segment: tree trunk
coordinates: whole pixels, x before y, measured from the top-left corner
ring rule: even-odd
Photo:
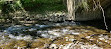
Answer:
[[[67,15],[68,20],[75,20],[75,0],[67,0],[67,5],[68,13],[68,17]]]

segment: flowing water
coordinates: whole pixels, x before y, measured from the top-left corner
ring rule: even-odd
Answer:
[[[32,48],[45,49],[46,47],[50,49],[62,48],[63,49],[67,48],[68,49],[72,48],[75,49],[79,48],[83,49],[85,48],[89,48],[93,49],[94,48],[96,49],[111,48],[110,46],[111,44],[110,39],[111,41],[111,36],[110,36],[111,34],[104,30],[101,29],[104,29],[104,22],[103,24],[101,20],[97,20],[100,22],[94,21],[89,21],[75,22],[71,21],[70,23],[69,21],[63,22],[54,22],[40,21],[39,23],[28,26],[22,25],[17,25],[5,24],[1,24],[0,41],[0,48],[6,48],[4,49],[10,48],[12,49],[13,47],[12,45],[16,45],[14,46],[15,49],[15,47],[19,49],[22,48]],[[43,47],[39,46],[41,45],[45,47]],[[97,29],[98,27],[100,29]],[[93,26],[95,27],[90,27]],[[103,45],[105,44],[106,46]],[[95,28],[96,26],[97,28]],[[4,43],[6,44],[3,44]]]
[[[52,28],[58,26],[56,27],[61,26],[61,27],[64,26],[78,26],[76,25],[81,26],[91,26],[101,29],[105,30],[105,28],[104,24],[102,20],[90,20],[92,21],[87,21],[73,22],[74,21],[70,22],[69,21],[63,22],[52,22],[44,21],[40,21],[39,23],[28,26],[22,25],[15,25],[5,24],[1,24],[0,28],[1,32],[5,32],[9,34],[18,35],[22,35],[20,34],[25,35],[37,36],[38,33],[36,32],[43,31],[43,32],[46,31],[46,32],[51,31],[47,29],[50,28]],[[111,25],[109,24],[109,20],[107,20],[109,28],[108,32],[109,30],[110,32],[110,27]],[[62,30],[61,30],[62,32],[65,28]],[[98,21],[99,21],[99,22],[98,23]]]

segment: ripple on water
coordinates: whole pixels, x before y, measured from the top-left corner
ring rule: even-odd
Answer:
[[[97,46],[97,45],[92,44],[93,45],[89,45],[92,43],[88,41],[90,41],[90,39],[94,39],[96,39],[91,37],[93,36],[89,36],[91,35],[87,33],[99,33],[97,32],[92,31],[89,29],[85,29],[88,27],[84,27],[80,28],[78,25],[78,27],[68,26],[69,27],[65,26],[66,27],[51,28],[50,27],[46,29],[45,27],[45,30],[39,30],[37,29],[41,27],[36,28],[38,27],[36,26],[31,26],[31,28],[28,27],[28,29],[26,29],[27,32],[27,30],[31,33],[33,33],[33,30],[37,35],[38,36],[33,36],[37,38],[32,38],[34,37],[30,35],[26,35],[20,34],[17,36],[10,33],[8,34],[9,39],[15,39],[13,40],[19,41],[17,40],[29,41],[31,41],[27,43],[31,44],[29,46],[32,48],[41,48],[40,44],[41,45],[45,46],[43,45],[46,44],[46,45],[48,44],[44,41],[48,41],[43,39],[42,41],[42,38],[48,39],[52,39],[51,40],[50,42],[52,43],[47,43],[51,45],[47,47],[52,48],[60,48],[64,49],[67,48],[68,49],[73,48],[77,49],[78,48],[84,49],[85,48],[89,48],[102,49],[102,48]],[[96,35],[100,38],[97,39],[104,38],[105,39],[105,42],[110,42],[107,40],[106,39],[110,38],[109,37],[101,35]],[[5,35],[4,38],[1,37],[1,39],[7,39],[4,41],[8,41],[8,40]],[[18,48],[19,47],[20,49],[20,45],[15,46]],[[19,28],[19,27],[23,27],[21,26],[15,26]],[[26,48],[27,47],[22,47],[22,48]],[[21,29],[16,29],[19,30]],[[26,43],[26,42],[22,42],[25,43]],[[28,26],[24,26],[26,27]],[[4,32],[6,32],[5,30]],[[26,31],[25,33],[27,33]],[[4,35],[6,34],[2,34]],[[95,40],[91,40],[93,41]],[[20,43],[22,43],[21,41]],[[102,41],[101,43],[103,43]],[[18,42],[17,44],[19,44]],[[24,45],[26,46],[26,44]],[[71,29],[72,28],[74,29]],[[101,30],[100,31],[101,33]],[[39,36],[41,37],[38,37]]]

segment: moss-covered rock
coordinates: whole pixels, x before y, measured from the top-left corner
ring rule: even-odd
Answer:
[[[36,48],[43,49],[48,47],[46,46],[50,46],[48,45],[53,41],[51,39],[45,38],[40,38],[38,39],[37,39],[31,43],[31,48]]]
[[[28,46],[28,42],[23,40],[17,40],[15,46],[17,48],[26,48]]]
[[[4,43],[0,44],[0,48],[3,49],[14,49],[14,48],[16,41],[15,41],[11,40],[13,41],[8,41]]]

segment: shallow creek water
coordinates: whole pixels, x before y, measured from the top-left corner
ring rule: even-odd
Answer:
[[[0,34],[0,48],[7,49],[28,49],[26,48],[31,49],[110,49],[111,47],[111,36],[110,36],[111,34],[104,30],[95,28],[96,27],[86,26],[85,25],[83,26],[82,27],[81,23],[75,22],[63,22],[61,23],[52,23],[40,24],[36,24],[28,26],[20,25],[15,25],[7,27],[3,27],[6,28],[2,30]]]

